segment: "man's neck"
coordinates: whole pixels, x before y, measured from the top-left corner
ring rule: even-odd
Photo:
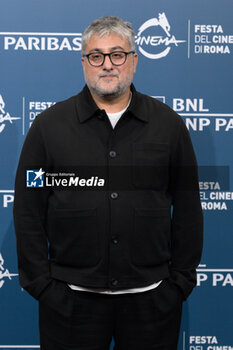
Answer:
[[[104,109],[106,112],[107,113],[116,113],[126,108],[129,102],[131,94],[130,89],[130,88],[122,95],[111,99],[109,98],[102,98],[98,96],[91,91],[92,98],[93,98],[96,104],[100,109]]]

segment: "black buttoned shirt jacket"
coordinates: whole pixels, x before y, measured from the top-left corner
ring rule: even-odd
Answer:
[[[52,305],[67,303],[67,283],[91,287],[118,289],[145,286],[162,279],[170,279],[180,290],[185,300],[196,283],[196,268],[200,261],[202,246],[202,214],[199,195],[196,159],[188,131],[181,117],[160,101],[140,93],[131,84],[132,98],[129,106],[113,129],[104,110],[99,109],[92,98],[87,86],[77,95],[56,104],[37,116],[28,133],[21,154],[15,184],[14,218],[17,241],[18,260],[20,283],[31,295]],[[81,186],[74,188],[26,188],[26,170],[42,168],[45,172],[74,171],[81,178],[104,178],[104,186]]]

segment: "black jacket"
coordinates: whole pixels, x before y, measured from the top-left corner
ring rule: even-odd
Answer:
[[[15,187],[14,217],[17,242],[20,283],[35,298],[52,304],[68,302],[65,297],[66,282],[83,286],[119,289],[145,286],[162,279],[168,278],[177,285],[186,300],[196,282],[196,268],[200,261],[202,246],[202,214],[199,195],[196,160],[188,131],[181,117],[164,104],[155,99],[137,92],[132,84],[132,101],[113,130],[105,111],[98,109],[86,85],[81,93],[53,106],[37,116],[27,135],[22,151],[17,172]],[[103,188],[62,189],[58,188],[26,189],[26,169],[41,169],[51,172],[76,169],[79,176],[87,178],[99,174],[106,180]]]

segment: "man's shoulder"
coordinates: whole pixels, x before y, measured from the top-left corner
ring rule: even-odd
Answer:
[[[182,120],[181,116],[176,113],[171,107],[154,96],[151,96],[137,91],[137,95],[138,105],[139,105],[141,106],[141,110],[148,114],[149,120],[152,121],[159,118],[160,119],[161,117],[165,123],[165,121],[172,122],[170,121],[178,122],[178,123]]]
[[[65,118],[67,119],[75,114],[75,102],[77,98],[77,94],[67,99],[57,102],[53,105],[41,113],[36,117],[37,122],[44,123],[46,124],[56,122]]]

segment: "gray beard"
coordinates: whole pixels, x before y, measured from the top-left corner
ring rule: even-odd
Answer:
[[[87,85],[90,91],[97,95],[99,97],[103,99],[110,100],[112,100],[124,94],[127,90],[129,86],[126,86],[122,87],[119,83],[113,91],[109,91],[109,92],[105,90],[104,91],[97,86],[92,86],[87,83]]]

